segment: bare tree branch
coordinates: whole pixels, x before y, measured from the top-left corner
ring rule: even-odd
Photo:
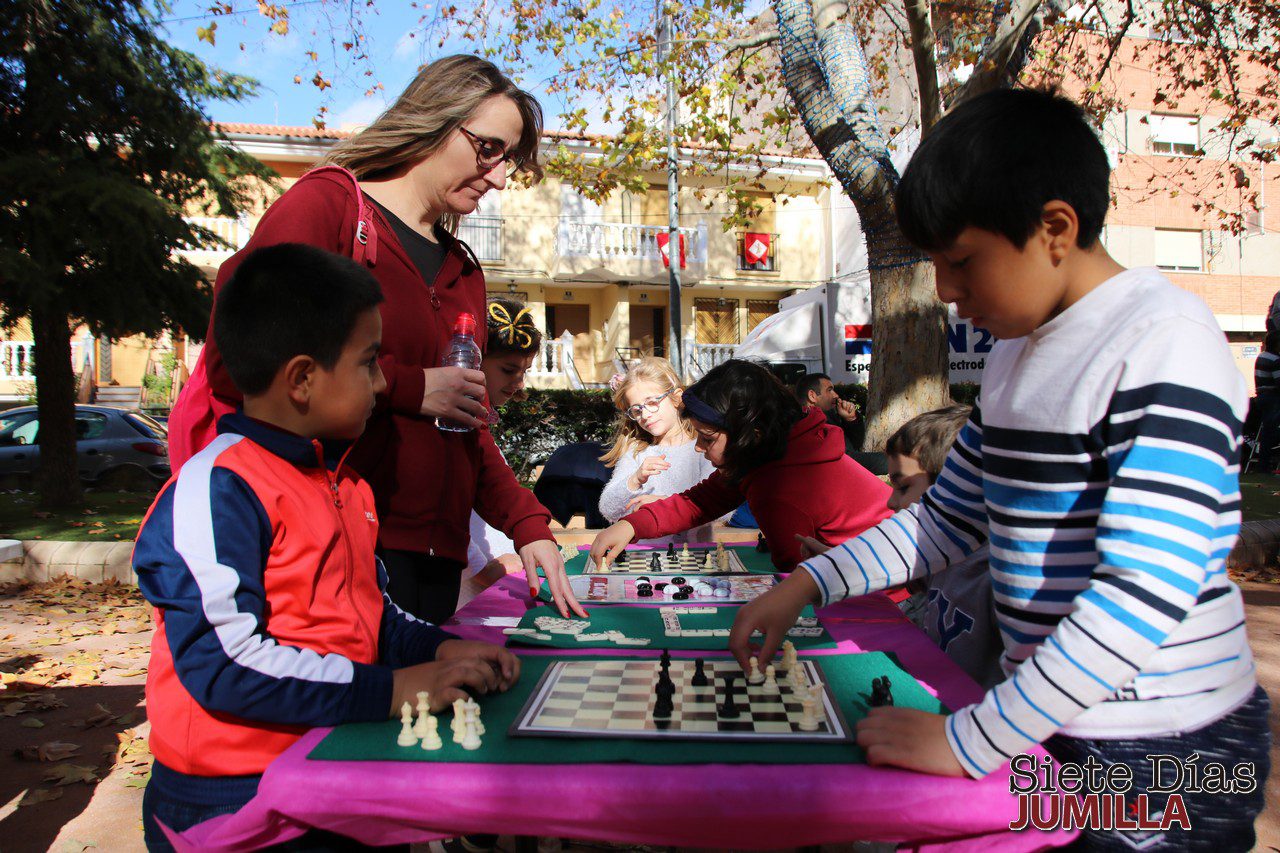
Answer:
[[[936,48],[930,0],[904,0],[904,7],[911,31],[911,46],[918,87],[921,130],[922,137],[928,134],[941,117],[942,107],[937,79]]]

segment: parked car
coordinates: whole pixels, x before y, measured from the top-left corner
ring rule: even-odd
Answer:
[[[167,429],[143,412],[106,406],[76,405],[75,420],[79,474],[84,482],[128,485],[161,483],[170,476]],[[24,481],[36,470],[40,451],[38,443],[39,422],[37,407],[23,407],[0,412],[0,479]]]

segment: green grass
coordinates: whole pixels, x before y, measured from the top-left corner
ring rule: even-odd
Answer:
[[[154,498],[154,493],[106,491],[86,491],[84,506],[78,509],[47,512],[40,509],[37,495],[30,492],[0,492],[0,538],[25,540],[36,539],[82,541],[101,541],[132,540],[142,519]]]
[[[1280,519],[1280,477],[1268,474],[1256,473],[1249,473],[1241,476],[1242,514],[1245,521]]]

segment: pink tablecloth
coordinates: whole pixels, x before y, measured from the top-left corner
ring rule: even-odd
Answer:
[[[308,761],[306,755],[330,730],[321,728],[310,733],[267,768],[256,798],[235,814],[212,819],[174,838],[179,850],[250,850],[292,838],[312,827],[343,833],[371,845],[421,841],[470,831],[672,845],[758,849],[864,840],[911,842],[928,849],[1030,851],[1067,843],[1074,833],[1009,832],[1006,827],[1017,816],[1017,804],[1008,787],[1008,775],[999,773],[980,781],[934,777],[906,771],[860,765],[518,765]],[[981,690],[901,615],[887,598],[877,595],[844,602],[818,612],[839,647],[823,654],[879,650],[896,652],[904,667],[952,708],[978,700]],[[522,575],[502,579],[460,611],[450,629],[467,638],[503,641],[502,627],[485,621],[521,615],[529,604]],[[564,653],[522,649],[529,654]]]

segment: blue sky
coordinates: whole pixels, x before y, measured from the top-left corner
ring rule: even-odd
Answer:
[[[173,0],[171,10],[161,16],[167,41],[195,54],[209,64],[259,80],[259,96],[242,103],[208,103],[207,110],[216,121],[308,126],[321,106],[328,107],[327,122],[332,129],[366,124],[379,114],[412,78],[421,63],[447,52],[473,52],[475,47],[464,42],[442,51],[433,41],[427,46],[421,34],[412,38],[422,12],[404,0],[379,0],[375,7],[364,10],[368,49],[375,77],[365,77],[366,64],[353,63],[340,44],[351,37],[352,28],[342,8],[346,4],[314,0],[279,0],[290,12],[290,32],[283,37],[269,32],[270,22],[259,14],[255,0],[230,0],[237,14],[212,17],[208,13],[209,0]],[[535,78],[521,81],[543,101],[548,127],[558,127],[558,105],[548,100]],[[198,39],[197,29],[217,20],[215,45]],[[334,87],[321,92],[311,81],[318,66]],[[375,80],[384,87],[369,98],[365,94]],[[317,67],[305,54],[311,49],[319,55]]]

